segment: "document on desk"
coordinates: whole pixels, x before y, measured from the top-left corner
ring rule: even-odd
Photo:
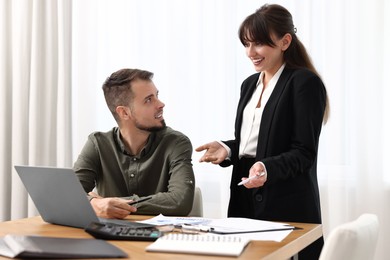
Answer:
[[[196,225],[205,224],[211,221],[211,219],[198,217],[175,217],[165,216],[161,214],[157,216],[146,220],[141,221],[137,221],[137,222],[149,224],[159,226],[168,225],[172,225],[177,226],[185,224],[190,225]]]
[[[238,234],[243,233],[264,232],[277,231],[288,230],[292,230],[296,227],[282,223],[267,221],[245,218],[236,218],[230,217],[232,218],[217,219],[213,219],[206,224],[210,227],[210,232],[218,234]]]
[[[267,221],[244,218],[228,218],[216,219],[193,217],[167,217],[161,214],[148,220],[140,221],[141,222],[159,226],[163,225],[186,226],[187,229],[189,225],[195,227],[191,230],[196,230],[196,227],[200,227],[198,231],[205,231],[207,226],[207,231],[210,233],[227,236],[228,235],[239,235],[240,237],[252,240],[265,240],[281,242],[295,227],[282,223]]]

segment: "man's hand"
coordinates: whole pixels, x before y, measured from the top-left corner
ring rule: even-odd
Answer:
[[[200,158],[199,162],[210,162],[214,164],[218,164],[225,160],[228,154],[228,153],[224,147],[216,141],[213,142],[209,143],[208,143],[199,147],[195,149],[195,151],[200,152],[204,150],[207,150],[204,155]]]
[[[137,211],[137,208],[128,204],[128,203],[133,201],[131,200],[127,200],[120,198],[112,197],[108,198],[104,198],[100,196],[93,192],[87,193],[94,198],[90,202],[94,210],[99,217],[107,218],[111,218],[122,219],[132,213]]]

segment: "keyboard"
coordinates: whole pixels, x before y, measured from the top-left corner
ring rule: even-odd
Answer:
[[[120,240],[143,241],[155,241],[164,234],[153,226],[154,227],[150,227],[134,226],[136,227],[129,226],[125,226],[118,224],[109,223],[105,223],[91,222],[85,229],[85,231],[94,237],[99,239],[110,240]]]

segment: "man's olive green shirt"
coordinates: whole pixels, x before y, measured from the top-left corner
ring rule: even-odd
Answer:
[[[154,194],[153,199],[137,204],[137,214],[155,215],[159,214],[185,216],[192,210],[195,182],[191,159],[192,153],[192,145],[188,137],[183,134],[168,127],[160,131],[151,133],[145,147],[138,156],[132,156],[126,150],[121,138],[119,127],[114,127],[110,132],[95,132],[90,134],[87,141],[74,165],[74,169],[84,189],[87,193],[96,188],[99,195],[105,197],[120,197],[134,199]]]

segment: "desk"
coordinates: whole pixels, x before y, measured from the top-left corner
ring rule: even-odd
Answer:
[[[322,226],[319,224],[296,223],[284,222],[302,228],[302,229],[292,231],[282,242],[262,241],[251,241],[238,259],[251,259],[276,260],[287,259],[297,254],[302,249],[322,236]],[[14,234],[31,235],[33,234],[45,236],[79,238],[92,238],[82,229],[50,224],[43,221],[40,216],[17,220],[2,222],[0,224],[0,237],[10,233]],[[172,260],[185,258],[186,260],[197,259],[213,260],[232,259],[237,259],[231,257],[209,256],[182,254],[156,253],[146,252],[144,248],[152,242],[141,241],[108,241],[128,253],[129,259],[157,259]],[[131,215],[128,220],[142,220],[152,217],[150,216]],[[10,259],[1,256],[0,259]]]

